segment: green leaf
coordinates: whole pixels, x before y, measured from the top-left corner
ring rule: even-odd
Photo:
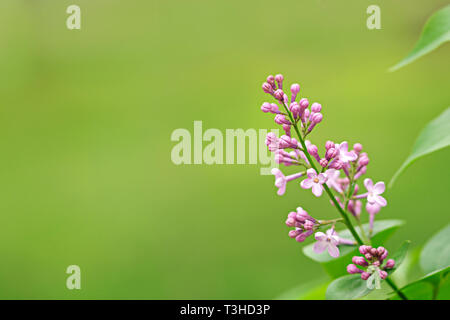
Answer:
[[[423,277],[411,283],[400,289],[407,297],[409,299],[419,300],[442,299],[450,299],[450,280],[449,282],[450,266],[430,273]],[[394,293],[391,298],[391,299],[395,300],[400,298]]]
[[[373,291],[367,288],[367,281],[361,279],[360,274],[355,274],[353,275],[349,275],[343,276],[333,281],[328,287],[326,293],[326,298],[330,300],[349,300],[361,298],[367,295]],[[392,274],[402,263],[407,254],[410,242],[406,240],[394,254],[389,256],[397,262],[394,268],[388,271],[389,274]]]
[[[446,147],[450,145],[450,106],[439,116],[433,120],[422,130],[415,143],[411,153],[402,165],[393,176],[388,187],[392,187],[394,182],[403,171],[412,163],[419,158],[433,152]]]
[[[442,44],[450,40],[450,5],[443,8],[432,15],[426,23],[419,40],[413,49],[404,59],[394,66],[389,69],[389,71],[394,71],[410,63],[437,48]]]
[[[442,269],[450,266],[450,224],[443,229],[435,235],[427,242],[422,251],[420,258],[420,264],[425,273],[430,273],[436,270]]]
[[[372,291],[367,288],[366,281],[362,280],[360,274],[354,274],[341,277],[333,281],[328,287],[326,291],[326,300],[351,300],[360,298],[370,293]]]
[[[336,278],[342,275],[346,274],[346,267],[348,264],[351,256],[360,254],[359,253],[357,246],[343,245],[339,246],[340,254],[339,258],[333,258],[326,252],[318,254],[313,251],[313,243],[302,248],[304,253],[304,254],[313,260],[319,262],[332,277]],[[400,220],[381,220],[375,222],[373,231],[372,244],[376,246],[382,245],[404,222]],[[339,236],[346,239],[354,240],[349,230],[345,230],[337,232]],[[369,227],[367,223],[362,226],[367,234]],[[356,230],[360,235],[360,229],[356,226]]]
[[[403,242],[403,243],[397,251],[393,254],[388,256],[388,259],[394,259],[395,261],[395,267],[387,271],[389,275],[395,272],[402,263],[407,255],[410,243],[410,241],[408,240]]]
[[[330,281],[322,280],[317,280],[300,285],[285,292],[277,297],[276,300],[323,300],[325,297],[325,292]]]

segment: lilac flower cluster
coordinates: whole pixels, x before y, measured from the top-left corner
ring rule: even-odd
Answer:
[[[325,190],[331,200],[333,205],[337,206],[343,218],[325,222],[312,218],[303,208],[298,208],[296,212],[289,213],[286,224],[296,229],[289,231],[289,236],[301,242],[313,234],[316,241],[313,248],[315,252],[320,253],[326,250],[333,257],[339,257],[339,245],[348,244],[355,244],[355,242],[340,238],[334,228],[335,223],[341,220],[347,225],[358,243],[363,243],[351,225],[346,213],[350,213],[360,224],[360,217],[363,205],[361,200],[366,199],[365,208],[369,215],[369,238],[372,233],[375,215],[388,203],[382,195],[385,190],[385,182],[378,182],[374,184],[370,178],[365,178],[363,184],[367,192],[360,192],[359,181],[366,172],[370,159],[360,143],[355,143],[351,149],[347,141],[336,143],[330,140],[326,142],[322,151],[310,141],[306,139],[323,119],[322,105],[316,102],[311,104],[306,97],[300,97],[300,84],[293,84],[290,88],[290,98],[285,92],[283,88],[284,77],[279,74],[275,76],[269,75],[262,86],[263,91],[275,99],[274,103],[264,102],[261,107],[262,112],[273,114],[275,123],[281,125],[284,132],[279,138],[275,133],[267,134],[266,141],[269,151],[274,153],[276,163],[288,166],[295,166],[302,168],[297,172],[287,176],[278,168],[272,169],[272,173],[275,177],[275,185],[278,189],[278,195],[284,195],[288,182],[301,179],[299,186],[304,189],[311,189],[314,196],[321,197]],[[382,255],[370,253],[373,257],[367,261],[367,270],[361,272],[365,276],[374,274],[373,270],[377,269],[381,279],[388,275],[380,267],[383,260]],[[325,233],[318,231],[322,226],[332,224],[331,228]],[[294,131],[297,138],[291,136]],[[348,267],[353,271],[358,272],[352,267]]]
[[[394,268],[396,262],[392,259],[387,260],[385,264],[383,265],[384,260],[388,257],[388,251],[383,247],[374,248],[370,246],[363,245],[359,247],[359,251],[364,256],[355,256],[351,259],[353,263],[347,266],[347,272],[351,274],[355,274],[360,273],[363,280],[368,280],[368,287],[372,289],[374,288],[380,289],[380,279],[386,279],[388,275],[386,270]]]

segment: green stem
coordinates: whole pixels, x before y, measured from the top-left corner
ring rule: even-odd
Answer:
[[[363,238],[365,242],[366,242],[370,245],[371,245],[371,241],[369,237],[368,238],[364,230],[361,222],[360,219],[356,219],[359,227],[361,231],[362,235]]]
[[[385,280],[397,294],[402,300],[408,300],[408,299],[400,290],[390,278],[386,278]]]

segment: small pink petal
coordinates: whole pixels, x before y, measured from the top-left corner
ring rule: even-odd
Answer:
[[[375,202],[381,206],[384,207],[387,205],[387,202],[385,198],[379,195],[375,197]]]
[[[325,241],[319,241],[315,243],[313,247],[313,251],[317,253],[321,253],[328,247],[328,243]]]
[[[317,183],[313,183],[312,189],[312,193],[317,197],[320,197],[322,194],[323,190],[322,185]]]
[[[366,178],[364,181],[364,185],[369,192],[371,192],[373,188],[373,182],[370,178]]]
[[[316,232],[314,236],[317,241],[325,241],[327,239],[327,235],[325,233],[321,232]]]
[[[308,178],[304,180],[300,183],[300,184],[303,189],[310,189],[313,185],[314,184],[313,179],[309,178]]]
[[[284,185],[278,189],[277,193],[280,197],[281,196],[285,193],[286,189],[286,185]]]
[[[315,170],[311,168],[307,170],[307,175],[309,178],[313,178],[313,179],[317,177],[317,174]]]
[[[339,145],[339,150],[343,152],[347,152],[348,150],[348,143],[345,141],[343,142]]]
[[[339,251],[338,247],[337,246],[330,243],[328,243],[328,252],[330,255],[331,256],[335,258],[339,257],[340,252]]]
[[[373,188],[373,192],[377,194],[382,194],[385,190],[385,186],[384,182],[377,182],[374,186]]]

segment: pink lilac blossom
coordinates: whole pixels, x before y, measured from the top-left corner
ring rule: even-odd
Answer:
[[[301,183],[301,187],[305,189],[312,189],[312,193],[317,197],[321,197],[323,190],[323,186],[322,186],[327,180],[327,175],[323,173],[317,174],[315,170],[311,168],[307,170],[307,176],[308,178],[303,180]]]
[[[385,186],[384,182],[377,182],[374,186],[372,181],[369,177],[364,180],[364,184],[368,192],[367,195],[367,201],[372,204],[376,203],[382,207],[386,206],[387,202],[385,198],[380,195],[385,191]]]
[[[271,172],[275,177],[275,185],[278,189],[277,194],[280,195],[280,196],[284,194],[286,190],[286,186],[287,182],[288,182],[301,177],[304,173],[305,172],[301,172],[287,176],[283,176],[285,175],[277,168],[273,168]]]
[[[353,151],[348,151],[348,143],[345,141],[340,144],[338,144],[334,147],[338,150],[339,154],[339,159],[342,163],[347,164],[348,162],[355,161],[357,158],[358,157],[356,153],[352,150]]]
[[[318,253],[322,253],[323,251],[327,250],[330,255],[331,256],[335,258],[339,257],[340,251],[339,253],[339,248],[337,246],[339,243],[339,238],[334,228],[327,230],[326,233],[320,232],[316,232],[314,236],[317,242],[314,244],[313,248],[314,252]]]
[[[338,192],[341,193],[343,192],[341,185],[340,181],[339,183],[340,172],[339,170],[333,169],[329,169],[325,171],[327,178],[327,179],[326,183],[328,187],[332,188]]]

